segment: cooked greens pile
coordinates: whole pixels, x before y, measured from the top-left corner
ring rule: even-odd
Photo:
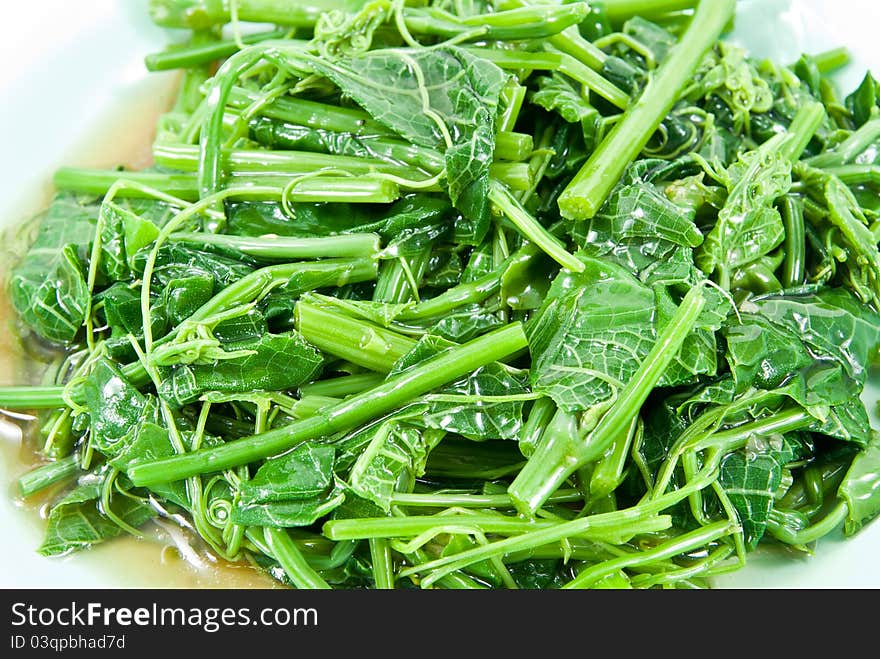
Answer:
[[[840,528],[851,535],[880,512],[880,442],[861,399],[880,341],[880,85],[869,75],[852,95],[839,97],[828,75],[848,61],[843,50],[805,57],[790,65],[758,60],[722,39],[734,16],[734,0],[630,0],[561,4],[536,0],[152,0],[151,15],[160,26],[190,30],[188,40],[146,58],[150,70],[184,69],[178,98],[157,125],[153,167],[145,171],[63,169],[31,249],[11,271],[10,296],[30,340],[64,349],[41,385],[0,388],[0,406],[38,412],[44,464],[20,479],[23,495],[54,491],[43,555],[63,554],[142,527],[154,517],[190,528],[219,558],[251,562],[297,588],[547,588],[707,586],[713,576],[740,568],[759,546],[809,552],[816,540]]]

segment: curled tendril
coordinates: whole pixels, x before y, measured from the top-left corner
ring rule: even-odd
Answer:
[[[120,517],[112,510],[111,501],[114,489],[136,501],[143,502],[144,500],[138,497],[135,497],[118,486],[117,482],[117,478],[120,472],[116,468],[111,468],[104,480],[101,487],[100,509],[103,514],[121,529],[130,534],[136,537],[143,537],[143,533],[139,530],[128,523]]]
[[[205,484],[203,492],[203,504],[202,508],[205,520],[215,528],[224,529],[232,523],[231,516],[233,507],[232,494],[233,488],[225,477],[217,475]],[[220,492],[214,492],[219,488]]]
[[[619,43],[642,57],[645,61],[646,65],[649,70],[655,69],[657,65],[656,59],[652,51],[639,41],[628,34],[617,32],[598,39],[593,43],[596,47],[604,50],[611,46]]]
[[[374,0],[369,2],[356,14],[352,15],[340,10],[333,10],[322,14],[316,23],[312,44],[323,57],[330,58],[364,53],[370,49],[376,29],[391,18],[392,4],[387,0]]]
[[[409,179],[391,174],[382,172],[375,172],[370,174],[369,178],[389,181],[403,187],[411,189],[426,189],[438,185],[446,176],[445,167],[441,172],[429,178],[417,181],[413,179]]]
[[[220,499],[218,498],[211,501],[206,507],[206,518],[209,523],[217,528],[222,529],[226,527],[231,521],[231,517],[233,506],[232,502],[227,499]]]
[[[311,180],[325,176],[336,176],[351,177],[352,175],[350,171],[331,168],[324,168],[292,178],[283,189],[281,197],[281,204],[283,209],[290,219],[296,220],[296,211],[291,205],[290,196],[294,191],[297,185],[307,180]]]
[[[239,0],[229,0],[230,22],[232,26],[233,36],[235,42],[239,50],[244,50],[246,46],[243,41],[240,21],[239,18]]]

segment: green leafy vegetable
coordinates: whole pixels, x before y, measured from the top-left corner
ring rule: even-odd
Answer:
[[[281,583],[299,588],[708,588],[773,544],[803,553],[840,527],[851,536],[880,516],[880,447],[868,410],[880,345],[880,205],[877,194],[880,145],[880,86],[869,72],[850,95],[841,94],[831,73],[847,62],[846,50],[804,55],[790,66],[756,58],[721,37],[736,14],[733,0],[607,0],[601,3],[496,0],[405,2],[386,0],[150,0],[157,25],[191,31],[191,37],[145,59],[149,70],[182,69],[179,98],[158,121],[149,171],[61,168],[54,178],[59,191],[9,275],[9,292],[27,353],[52,356],[39,385],[0,386],[0,408],[36,413],[33,448],[45,459],[18,480],[22,496],[45,496],[49,516],[42,555],[65,555],[125,533],[150,537],[148,521],[159,515],[220,560],[257,566]],[[275,30],[252,31],[244,23],[274,24]]]

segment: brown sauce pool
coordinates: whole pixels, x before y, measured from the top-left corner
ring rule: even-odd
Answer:
[[[231,563],[216,558],[191,534],[168,520],[161,520],[144,528],[145,538],[122,536],[65,557],[42,559],[48,561],[63,561],[82,566],[98,576],[97,586],[177,588],[276,588],[279,584],[266,574],[245,562]],[[152,76],[132,90],[128,97],[96,117],[86,134],[63,159],[65,165],[85,167],[141,169],[152,164],[151,150],[157,119],[172,106],[178,81],[175,75]],[[35,384],[57,353],[27,349],[20,339],[16,316],[10,305],[7,286],[9,269],[26,250],[37,224],[36,217],[52,199],[51,171],[39,172],[41,179],[26,195],[27,201],[3,230],[0,248],[0,385]],[[18,477],[43,462],[35,439],[36,423],[25,416],[0,413],[0,495],[14,501],[20,529],[36,526],[42,534],[49,504],[59,492],[50,490],[25,499],[21,497],[17,484]],[[26,536],[6,528],[16,538]]]

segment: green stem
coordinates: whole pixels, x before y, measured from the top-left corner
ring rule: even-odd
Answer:
[[[489,172],[490,177],[512,190],[523,192],[531,189],[533,182],[531,168],[527,162],[494,162],[490,165]]]
[[[608,56],[604,52],[582,36],[575,25],[549,37],[548,41],[553,47],[571,56],[596,71],[601,71]],[[534,0],[503,0],[498,3],[499,8],[530,6],[541,6],[545,3]]]
[[[28,410],[51,409],[65,406],[64,394],[64,387],[58,386],[4,386],[0,387],[0,407],[13,410]]]
[[[183,73],[173,112],[191,116],[199,108],[203,101],[202,87],[212,74],[210,63],[192,64]],[[185,48],[201,48],[210,47],[218,43],[218,36],[210,30],[194,31],[191,41]],[[175,133],[182,131],[182,126],[178,129]]]
[[[502,110],[498,117],[497,126],[500,132],[497,139],[500,143],[500,135],[505,132],[514,130],[527,94],[527,88],[512,79],[503,89],[501,95],[501,102]],[[496,157],[500,157],[497,153],[497,143],[496,146]],[[531,139],[531,135],[527,136]]]
[[[297,125],[266,117],[256,117],[249,124],[251,138],[262,145],[276,150],[317,153],[335,156],[380,161],[395,167],[406,166],[416,167],[427,172],[438,173],[445,165],[443,154],[436,150],[385,137],[362,137],[345,133],[338,133]]]
[[[187,201],[193,201],[198,198],[197,182],[195,177],[189,174],[175,174],[152,172],[136,172],[83,168],[63,167],[54,172],[53,185],[59,190],[73,191],[86,194],[103,196],[121,179],[131,180],[141,185],[161,191]],[[149,195],[135,187],[119,189],[116,197],[145,197]]]
[[[558,542],[566,538],[582,535],[587,530],[600,528],[608,530],[619,528],[623,531],[636,522],[645,520],[710,485],[717,477],[717,473],[713,471],[701,473],[680,488],[657,499],[643,502],[634,507],[607,513],[597,514],[567,522],[557,523],[551,527],[500,540],[450,556],[438,559],[402,570],[401,576],[417,573],[433,572],[425,581],[429,583],[441,576],[495,556],[501,556],[528,550]]]
[[[340,398],[336,397],[311,395],[309,396],[304,396],[292,404],[290,412],[296,419],[303,419],[316,416],[320,411],[340,402]]]
[[[820,73],[824,74],[828,74],[849,64],[851,60],[850,52],[847,48],[841,47],[818,53],[812,57]]]
[[[534,149],[534,141],[531,135],[523,133],[513,132],[511,126],[500,131],[496,134],[495,157],[497,160],[518,162],[523,161],[530,157]],[[509,121],[504,125],[508,125]]]
[[[237,11],[239,20],[247,22],[270,23],[300,27],[313,27],[322,13],[333,11],[351,12],[352,4],[347,0],[237,0]],[[149,8],[151,17],[155,23],[163,27],[196,29],[225,24],[231,20],[229,1],[201,0],[150,0]]]
[[[204,107],[205,117],[199,132],[199,144],[197,152],[198,192],[200,198],[208,197],[219,191],[224,174],[222,141],[223,135],[224,111],[227,99],[235,83],[247,70],[266,56],[267,52],[263,45],[256,45],[235,54],[225,61],[216,74],[210,87],[207,91]]]
[[[429,244],[420,248],[417,252],[384,261],[381,266],[373,296],[373,301],[389,303],[406,303],[418,298],[418,291],[430,261],[433,246]]]
[[[257,270],[228,286],[192,314],[188,320],[192,322],[196,322],[237,306],[251,303],[278,286],[284,286],[285,293],[294,297],[315,289],[373,280],[376,275],[376,262],[373,258],[361,259],[329,259],[324,261],[288,263],[269,266]]]
[[[616,401],[587,436],[582,439],[571,421],[557,415],[560,425],[557,432],[551,432],[552,425],[544,434],[535,453],[510,486],[508,492],[522,511],[532,514],[542,506],[550,494],[578,469],[602,456],[616,438],[624,433],[690,334],[705,303],[702,287],[698,286],[691,289],[670,321],[660,334],[651,350],[632,377],[620,391]]]
[[[311,175],[321,171],[334,172],[340,171],[351,172],[354,176],[325,176],[304,179],[296,184],[291,193],[291,201],[346,201],[349,194],[353,201],[368,201],[372,203],[388,203],[398,198],[397,187],[387,180],[371,178],[370,174],[387,175],[395,178],[402,187],[407,187],[407,182],[412,182],[412,189],[440,190],[435,184],[424,188],[424,182],[438,171],[427,172],[407,164],[392,163],[375,158],[346,156],[304,151],[241,149],[219,149],[221,153],[220,165],[227,176],[236,181],[240,179],[266,181],[263,185],[272,185],[272,180]],[[154,157],[157,164],[186,172],[195,172],[200,164],[198,147],[182,144],[155,144]],[[499,162],[490,164],[490,174],[517,190],[528,189],[531,184],[530,172],[527,163],[511,162]],[[373,195],[371,199],[362,199],[361,187]]]
[[[589,486],[591,499],[597,500],[609,495],[616,490],[623,480],[630,449],[632,445],[639,426],[639,417],[635,416],[626,431],[613,440],[611,445],[597,465],[591,477]]]
[[[806,271],[806,241],[803,204],[795,197],[788,194],[782,201],[782,216],[785,229],[785,259],[783,267],[783,279],[782,283],[785,288],[790,288],[802,285],[805,281]]]
[[[556,405],[550,397],[545,397],[535,401],[520,434],[519,443],[520,450],[524,456],[528,457],[533,454],[544,432],[546,427],[553,419],[556,413]]]
[[[480,303],[499,291],[505,267],[503,266],[474,281],[458,285],[448,289],[443,293],[433,298],[421,302],[403,311],[396,317],[403,322],[429,319],[447,314],[464,305]]]
[[[527,347],[528,343],[521,324],[513,323],[439,355],[388,379],[379,386],[356,395],[322,412],[318,416],[293,423],[288,426],[214,447],[205,448],[186,454],[135,465],[130,468],[128,474],[136,486],[143,486],[175,481],[202,473],[232,468],[282,453],[306,441],[350,430],[399,408],[411,400],[488,364],[505,358]]]
[[[299,392],[301,397],[316,396],[342,398],[349,395],[360,393],[367,389],[378,385],[384,379],[383,375],[375,373],[363,373],[322,380],[301,386]]]
[[[21,476],[18,480],[19,489],[22,496],[27,497],[61,481],[73,478],[80,472],[80,461],[78,455],[72,455],[40,466]]]
[[[262,174],[258,170],[246,175],[237,175],[230,181],[236,186],[227,198],[279,201],[286,196],[287,200],[294,203],[321,202],[390,203],[400,196],[398,186],[388,180],[365,177],[338,177],[324,176],[304,179],[296,182],[291,189],[284,193],[293,178],[315,172],[311,170],[284,174]],[[121,198],[149,198],[154,196],[137,186],[146,186],[186,201],[195,201],[199,200],[198,179],[195,173],[174,173],[136,172],[79,168],[61,168],[55,173],[54,182],[56,189],[102,196],[121,180],[130,181],[138,185],[121,187],[114,196]]]
[[[311,567],[298,547],[289,535],[286,529],[276,528],[264,528],[264,535],[266,544],[293,584],[298,589],[331,589],[328,583]]]
[[[329,237],[294,238],[274,236],[248,237],[200,232],[174,232],[169,237],[170,241],[187,243],[199,245],[224,247],[258,259],[281,260],[360,257],[376,257],[380,247],[380,237],[375,234],[346,234]]]
[[[476,56],[487,59],[503,69],[514,70],[527,70],[556,71],[573,79],[622,110],[629,106],[630,100],[628,95],[588,66],[569,55],[557,52],[540,52],[483,48],[468,49]]]
[[[649,19],[675,12],[693,9],[699,4],[699,0],[603,0],[602,3],[609,21],[615,24],[620,24],[633,17],[638,16]],[[717,0],[710,0],[711,4]]]
[[[301,300],[296,304],[295,319],[295,327],[306,340],[324,353],[346,360],[363,367],[381,373],[387,373],[399,359],[415,346],[416,341],[391,330],[374,325],[365,321],[354,319],[310,303]]]
[[[848,165],[880,138],[880,118],[876,118],[867,122],[832,150],[809,159],[806,163],[813,167],[823,169]]]
[[[346,133],[362,137],[377,137],[396,138],[395,133],[376,121],[367,113],[358,109],[342,107],[294,97],[281,97],[262,107],[258,112],[262,116],[300,126],[339,133]],[[257,92],[234,86],[229,95],[229,106],[238,109],[246,109],[250,104],[261,102],[261,95]]]
[[[876,165],[843,165],[841,166],[831,166],[824,169],[827,173],[838,178],[841,182],[851,186],[855,185],[870,184],[876,186],[880,186],[880,166]]]
[[[328,520],[323,526],[323,534],[331,540],[352,540],[374,538],[411,538],[426,533],[437,532],[471,534],[477,532],[510,536],[529,533],[539,530],[552,529],[559,524],[559,520],[527,520],[517,517],[510,517],[498,514],[445,514],[398,517],[384,517]],[[569,536],[590,539],[606,539],[609,535],[607,527],[600,524],[585,527],[580,531]]]
[[[696,451],[712,448],[717,455],[721,456],[732,451],[745,447],[750,439],[757,437],[764,437],[775,434],[783,434],[804,429],[816,421],[803,408],[793,407],[773,414],[767,417],[726,430],[717,432],[689,444],[687,448]]]
[[[779,153],[785,157],[793,164],[798,162],[821,124],[826,116],[825,107],[820,103],[811,102],[802,106],[786,132],[786,136],[779,148]]]
[[[576,2],[571,4],[561,5],[542,5],[538,7],[521,7],[462,17],[432,9],[406,8],[404,15],[407,29],[413,33],[450,39],[473,32],[473,38],[468,40],[493,41],[515,41],[547,38],[583,21],[589,13],[589,8],[585,3]]]
[[[344,171],[357,176],[363,176],[373,173],[383,173],[413,180],[426,179],[425,173],[414,167],[386,162],[380,159],[337,155],[302,151],[250,149],[222,149],[222,166],[228,175],[233,176],[258,174],[265,175],[306,175],[321,170]],[[197,146],[182,144],[155,144],[153,153],[156,164],[181,171],[196,172],[199,166],[199,150]]]
[[[849,514],[849,510],[845,501],[840,501],[828,514],[819,521],[797,532],[792,531],[770,519],[767,526],[775,538],[789,545],[800,546],[809,544],[818,540],[832,532],[844,522]]]
[[[735,531],[734,527],[729,520],[724,520],[676,537],[649,550],[634,553],[627,556],[610,560],[588,568],[579,573],[577,577],[565,585],[565,589],[587,588],[603,577],[616,571],[634,566],[671,558],[702,548]]]
[[[599,210],[627,168],[645,147],[677,101],[682,90],[691,79],[706,53],[716,42],[734,14],[735,0],[701,0],[688,29],[660,66],[638,100],[631,104],[613,130],[602,142],[559,198],[559,208],[564,217],[571,220],[585,220],[593,217]],[[644,9],[645,3],[631,3],[638,9]]]
[[[191,44],[170,48],[162,52],[147,55],[144,60],[147,70],[153,72],[184,68],[190,68],[211,63],[230,56],[239,50],[239,45],[233,38],[206,44]],[[287,34],[287,30],[275,30],[273,31],[243,35],[241,40],[244,44],[249,45],[265,40],[282,38]]]
[[[586,454],[585,438],[581,436],[578,426],[578,420],[575,414],[558,409],[553,419],[544,431],[534,451],[523,470],[519,473],[508,489],[508,494],[520,510],[532,514],[540,508],[549,498],[583,463],[580,459],[581,454]]]
[[[583,64],[596,71],[602,71],[607,55],[600,49],[587,40],[583,38],[577,28],[570,28],[552,37],[548,40],[551,46],[564,53],[571,56]]]
[[[388,541],[380,538],[369,538],[369,544],[375,588],[385,590],[394,589],[394,570],[393,559]]]
[[[437,493],[396,493],[392,495],[391,501],[392,505],[417,507],[444,508],[454,507],[461,508],[514,508],[514,503],[508,494],[485,495],[473,494],[448,494],[439,492]],[[548,499],[547,504],[575,503],[583,500],[583,495],[579,490],[571,489],[559,489]]]
[[[322,176],[302,180],[286,185],[280,199],[295,203],[346,203],[387,204],[397,200],[401,196],[398,184],[389,180],[368,177],[362,178],[344,176],[338,177]]]
[[[497,208],[516,228],[523,237],[533,243],[564,268],[574,272],[583,272],[585,264],[567,251],[563,243],[553,235],[545,228],[526,210],[506,187],[496,181],[490,181],[489,198]]]

